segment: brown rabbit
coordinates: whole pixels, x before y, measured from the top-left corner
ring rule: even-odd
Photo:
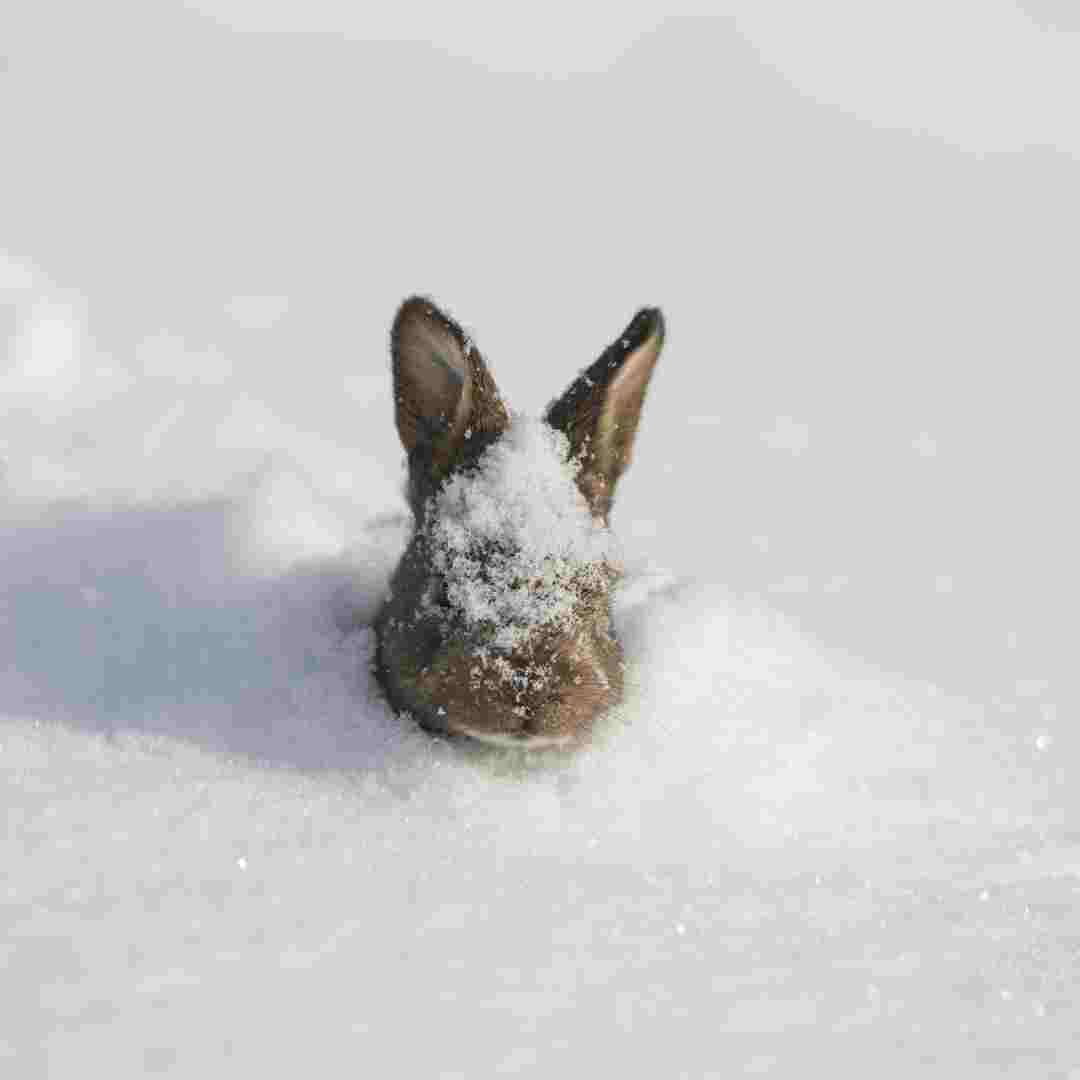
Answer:
[[[615,484],[628,463],[645,393],[663,342],[664,324],[659,309],[641,309],[618,339],[547,410],[542,421],[509,415],[483,358],[459,325],[424,297],[404,301],[393,323],[391,344],[396,423],[408,460],[408,496],[415,521],[414,534],[391,580],[387,598],[376,620],[376,677],[394,710],[412,715],[427,730],[516,745],[560,745],[584,740],[597,717],[621,700],[623,684],[622,650],[612,627],[610,595],[618,574],[607,525]]]

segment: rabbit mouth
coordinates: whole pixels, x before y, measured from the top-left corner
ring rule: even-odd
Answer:
[[[480,743],[503,748],[528,749],[563,748],[576,745],[581,739],[570,734],[558,735],[545,735],[526,731],[514,732],[492,732],[461,726],[454,726],[453,732]]]

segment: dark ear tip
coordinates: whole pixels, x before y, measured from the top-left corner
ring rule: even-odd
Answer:
[[[650,340],[655,340],[658,347],[663,344],[666,331],[666,325],[661,309],[657,307],[647,307],[639,310],[631,322],[623,336],[627,340],[627,349],[635,349]]]
[[[396,346],[402,335],[410,326],[435,325],[451,333],[458,343],[464,346],[468,343],[469,337],[458,323],[443,311],[428,297],[418,294],[406,298],[399,307],[392,325],[391,336],[392,344]]]
[[[416,318],[439,318],[441,314],[435,304],[430,298],[420,295],[414,295],[405,299],[399,307],[392,324],[395,338],[399,329],[408,322]]]
[[[645,309],[651,320],[653,328],[651,336],[657,338],[658,344],[662,344],[666,335],[666,322],[660,307],[654,307]]]

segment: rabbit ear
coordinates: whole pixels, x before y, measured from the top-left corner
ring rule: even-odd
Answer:
[[[393,323],[391,344],[396,424],[412,468],[420,467],[434,484],[440,482],[459,460],[465,443],[477,435],[477,446],[503,430],[509,420],[494,382],[480,354],[459,325],[424,297],[412,297],[402,304]]]
[[[623,333],[600,357],[576,379],[562,396],[550,405],[545,416],[548,423],[569,437],[572,457],[582,462],[577,482],[594,514],[607,519],[617,480],[630,463],[632,447],[647,387],[664,340],[664,320],[658,307],[640,310]]]

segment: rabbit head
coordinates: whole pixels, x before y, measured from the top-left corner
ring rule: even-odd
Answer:
[[[376,620],[376,677],[392,706],[431,731],[517,745],[569,744],[585,739],[597,718],[621,700],[624,660],[611,621],[611,591],[618,577],[618,562],[607,523],[615,487],[629,460],[645,393],[663,342],[664,326],[659,309],[640,310],[620,337],[537,420],[509,414],[480,352],[457,323],[424,298],[411,298],[402,305],[393,324],[391,347],[396,426],[408,458],[408,497],[415,521],[414,533],[390,583],[388,596]]]

